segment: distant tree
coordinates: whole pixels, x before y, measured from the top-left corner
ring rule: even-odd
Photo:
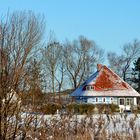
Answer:
[[[94,41],[88,39],[82,36],[77,40],[75,40],[72,42],[67,41],[64,45],[65,53],[64,52],[65,59],[65,63],[67,71],[68,76],[73,88],[75,89],[92,73],[93,73],[94,68],[97,63],[103,60],[103,50],[98,47],[97,46]]]
[[[114,52],[109,52],[108,55],[108,59],[110,67],[118,74],[122,77],[124,81],[126,81],[130,79],[129,77],[131,73],[131,66],[134,61],[139,57],[140,51],[140,42],[138,40],[134,40],[134,42],[133,43],[129,43],[124,45],[122,50],[122,54],[119,55]]]
[[[65,86],[66,78],[66,69],[65,64],[64,49],[62,45],[61,48],[62,49],[60,53],[61,58],[60,56],[59,61],[57,72],[57,75],[56,73],[55,78],[57,82],[56,87],[58,87],[57,90],[59,94],[59,103],[61,103],[61,91],[65,89],[66,87],[65,88],[66,84]]]
[[[140,56],[134,63],[134,69],[133,67],[132,71],[133,69],[132,76],[133,74],[132,81],[135,85],[134,85],[137,91],[140,93]]]
[[[122,77],[122,71],[124,66],[125,60],[124,56],[122,55],[118,55],[114,52],[109,52],[107,58],[108,56],[109,66],[110,68],[115,71],[118,75]]]
[[[50,92],[52,92],[54,96],[54,99],[58,90],[57,89],[58,85],[61,86],[62,88],[63,74],[64,69],[63,62],[64,64],[63,60],[62,47],[60,43],[53,40],[50,40],[46,48],[42,50],[43,60],[43,66],[45,70],[46,76],[47,81],[51,81],[48,83],[52,83],[50,85]],[[61,81],[58,80],[60,77]],[[61,74],[60,72],[61,70]],[[59,81],[59,85],[58,83]],[[60,87],[59,88],[60,91]]]

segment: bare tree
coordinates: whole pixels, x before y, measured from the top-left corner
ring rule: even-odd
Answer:
[[[114,52],[109,52],[107,57],[108,57],[109,64],[112,70],[114,70],[118,75],[122,77],[122,70],[124,66],[125,60],[125,59],[124,55],[118,55]]]
[[[11,14],[8,14],[7,17],[1,19],[0,24],[0,54],[1,52],[0,59],[0,113],[0,138],[1,140],[8,139],[15,139],[19,133],[18,129],[19,129],[18,121],[19,122],[21,118],[20,113],[22,108],[21,107],[21,94],[24,90],[25,88],[23,85],[26,79],[26,67],[32,58],[32,56],[36,47],[40,46],[42,36],[44,28],[44,22],[42,17],[36,16],[31,12],[25,12],[27,11],[23,12],[15,12]],[[13,97],[17,97],[14,99],[13,101]],[[13,117],[15,117],[14,121]]]
[[[103,60],[103,50],[98,47],[97,46],[92,40],[89,40],[84,37],[80,36],[82,37],[79,37],[79,40],[74,40],[72,43],[67,41],[65,44],[65,63],[68,75],[72,85],[74,89],[78,87],[92,72],[93,74],[94,67],[97,63]]]
[[[126,76],[129,75],[131,73],[130,70],[130,68],[132,64],[134,61],[135,60],[140,56],[140,42],[138,40],[134,40],[134,42],[133,43],[129,43],[124,45],[122,50],[122,54],[120,55],[115,54],[117,53],[112,52],[108,53],[108,60],[111,68],[119,74],[123,79],[124,80],[126,81],[128,77]]]
[[[57,77],[58,75],[57,76],[58,71],[58,67],[60,63],[62,51],[62,47],[59,42],[57,42],[53,40],[49,41],[49,42],[46,48],[42,50],[43,58],[43,63],[45,70],[47,74],[47,79],[48,77],[47,81],[49,79],[50,82],[51,80],[51,87],[52,91],[49,91],[53,93],[55,99],[56,92],[57,88],[56,90],[56,81],[57,83],[58,81]],[[62,82],[58,83],[61,84],[58,86],[62,85]],[[62,67],[62,72],[63,70],[63,65]],[[62,78],[63,80],[63,76],[62,74]],[[56,80],[57,78],[57,81]]]
[[[59,94],[59,103],[61,103],[61,91],[65,89],[66,88],[67,88],[65,84],[64,84],[66,81],[66,70],[65,63],[64,50],[63,46],[61,46],[61,50],[60,54],[61,58],[60,56],[58,65],[57,74],[55,76],[55,78],[57,82],[56,87],[58,87],[58,90],[57,90]]]

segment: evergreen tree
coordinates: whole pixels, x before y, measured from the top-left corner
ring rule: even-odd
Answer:
[[[136,90],[140,93],[140,56],[134,63],[134,68],[132,69],[133,71],[132,76],[133,74],[133,79],[132,80],[135,85]]]

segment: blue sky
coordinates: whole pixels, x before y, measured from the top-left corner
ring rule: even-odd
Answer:
[[[50,31],[51,30],[55,32],[56,38],[62,42],[67,39],[72,40],[76,38],[80,35],[84,35],[86,37],[95,41],[101,48],[105,49],[106,52],[111,51],[120,52],[120,48],[126,43],[132,41],[136,38],[140,40],[140,0],[0,0],[0,14],[4,14],[9,10],[11,12],[15,10],[31,10],[37,13],[45,14],[44,15],[46,19],[46,39]]]

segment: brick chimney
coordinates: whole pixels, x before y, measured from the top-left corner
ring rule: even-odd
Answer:
[[[97,64],[97,70],[100,71],[102,67],[102,64]]]

